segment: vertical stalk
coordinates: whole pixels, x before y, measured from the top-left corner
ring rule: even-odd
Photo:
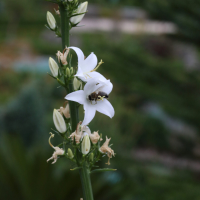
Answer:
[[[60,9],[61,21],[61,25],[62,43],[62,49],[64,50],[66,46],[69,47],[70,45],[70,35],[69,18],[67,14],[67,10],[65,9],[64,5],[60,4]],[[76,127],[79,121],[78,110],[77,103],[73,102],[74,101],[69,101],[70,112],[71,120],[72,131],[75,131],[76,129]],[[70,80],[68,87],[66,85],[66,89],[68,93],[70,93],[74,91],[73,84],[73,80]],[[68,64],[69,62],[70,53],[68,56]]]
[[[86,164],[86,160],[83,164],[82,168],[79,171],[80,174],[83,191],[83,199],[86,200],[93,200],[93,195],[90,177],[90,171],[87,165]],[[69,19],[67,11],[64,6],[65,5],[60,4],[59,6],[60,10],[61,20],[61,24],[62,44],[62,48],[63,50],[66,46],[69,47],[70,45],[70,33],[69,35],[70,28],[69,23]],[[79,121],[78,110],[77,103],[73,102],[74,101],[69,101],[70,112],[71,118],[72,131],[75,131],[77,125]],[[70,93],[74,91],[73,84],[73,80],[70,80],[68,87],[66,85],[66,89],[68,93]],[[71,55],[68,55],[68,59],[70,56]]]
[[[82,167],[79,171],[79,172],[81,179],[82,186],[83,190],[83,194],[84,198],[82,199],[87,200],[95,200],[93,199],[92,184],[91,186],[90,172],[88,168],[85,164],[85,162]]]

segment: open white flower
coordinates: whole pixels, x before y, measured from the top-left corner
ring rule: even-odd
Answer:
[[[85,57],[82,51],[82,50],[77,47],[72,47],[74,46],[68,48],[75,50],[74,51],[76,52],[78,59],[78,70],[75,76],[79,77],[82,81],[86,82],[90,80],[92,78],[102,78],[103,76],[99,73],[95,71],[98,68],[97,63],[98,63],[96,55],[93,53],[91,53],[85,60]],[[104,62],[100,62],[101,65]]]
[[[98,100],[92,100],[94,101],[89,100],[89,96],[93,93],[94,93],[98,94],[100,91],[106,93],[108,96],[112,90],[113,86],[110,80],[105,80],[101,81],[100,79],[90,79],[92,80],[88,81],[84,87],[84,90],[81,90],[73,92],[67,95],[67,96],[64,98],[68,100],[77,102],[83,105],[85,112],[84,121],[83,119],[82,125],[86,125],[90,123],[94,117],[96,112],[97,111],[110,117],[111,119],[114,115],[114,109],[113,107],[108,100],[103,97],[96,99]]]

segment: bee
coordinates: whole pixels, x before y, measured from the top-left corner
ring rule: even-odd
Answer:
[[[109,97],[108,94],[104,93],[106,92],[99,91],[98,93],[94,92],[89,95],[88,98],[90,101],[95,101],[95,102],[100,100],[104,100],[102,99],[105,98],[107,99]]]

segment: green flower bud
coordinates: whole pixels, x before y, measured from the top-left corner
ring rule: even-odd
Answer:
[[[70,70],[70,74],[73,75],[73,67],[71,67]]]
[[[71,75],[69,68],[67,66],[66,71],[66,76],[68,77],[72,76]]]
[[[94,159],[94,154],[92,152],[89,156],[89,159],[92,163]]]
[[[68,151],[67,155],[71,160],[74,156],[72,150],[69,148],[68,147]]]
[[[78,90],[79,88],[82,89],[82,83],[83,82],[79,81],[75,76],[73,82],[74,90]]]

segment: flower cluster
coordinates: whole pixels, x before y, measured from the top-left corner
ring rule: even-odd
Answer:
[[[66,157],[77,164],[78,168],[85,163],[87,163],[88,168],[92,168],[103,155],[107,155],[109,159],[107,164],[110,165],[110,158],[115,155],[113,150],[109,146],[110,139],[106,135],[106,140],[101,146],[102,137],[97,130],[92,133],[88,125],[93,119],[97,111],[111,118],[114,116],[115,112],[113,107],[108,100],[108,98],[113,88],[113,84],[96,70],[103,64],[103,61],[98,62],[97,56],[93,53],[86,57],[80,48],[72,46],[68,47],[63,45],[64,50],[57,51],[56,55],[57,61],[50,57],[49,60],[49,67],[51,72],[51,76],[63,87],[65,88],[68,94],[64,97],[67,101],[64,106],[53,110],[53,120],[56,130],[52,130],[63,138],[63,143],[59,144],[64,147],[62,148],[59,146],[55,147],[51,144],[50,139],[54,136],[52,133],[49,139],[50,146],[55,150],[52,156],[46,161],[53,160],[53,164],[57,161],[58,157]],[[57,17],[66,17],[66,25],[69,30],[79,24],[87,11],[88,2],[79,3],[79,1],[71,0],[56,0],[59,6],[59,10],[56,11]],[[52,13],[47,12],[47,27],[52,31],[54,31],[57,36],[62,37],[60,32],[64,33],[61,26],[61,32],[59,29],[59,22],[58,25]],[[83,105],[84,111],[84,119],[78,123],[78,119],[75,115],[78,110],[79,104]],[[75,52],[77,56],[77,67],[72,67],[71,62],[72,58],[71,53]],[[71,145],[74,149],[66,148],[67,145]],[[63,14],[67,9],[67,13]]]
[[[113,84],[102,75],[100,73],[96,72],[96,69],[102,64],[102,60],[97,66],[97,59],[96,54],[92,53],[85,59],[84,60],[84,55],[80,48],[74,47],[68,47],[76,52],[78,59],[78,70],[76,74],[74,75],[77,77],[81,80],[86,83],[83,90],[76,91],[69,94],[64,98],[71,101],[79,102],[78,103],[83,105],[85,112],[85,116],[82,125],[86,125],[90,123],[94,117],[96,112],[97,111],[106,115],[110,117],[111,119],[114,115],[114,109],[113,107],[107,99],[113,87]]]

